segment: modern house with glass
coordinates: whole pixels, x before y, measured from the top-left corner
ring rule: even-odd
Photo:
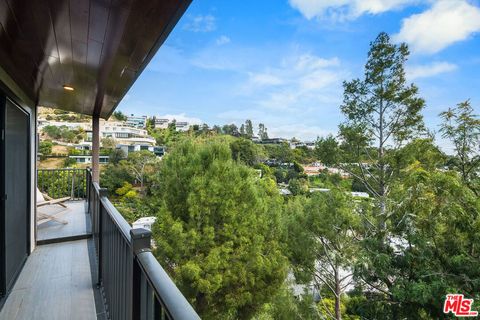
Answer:
[[[147,120],[147,116],[137,116],[133,114],[129,115],[131,116],[127,116],[127,120],[126,121],[127,125],[138,128],[145,128],[146,126]]]
[[[112,138],[116,141],[121,144],[146,144],[151,146],[155,145],[156,141],[153,137],[149,136],[147,130],[133,127],[126,125],[122,123],[115,123],[105,122],[104,125],[100,124],[100,139],[105,138]],[[87,134],[86,142],[92,142],[93,136],[93,132],[88,129]]]
[[[127,223],[108,199],[105,191],[99,184],[100,118],[108,119],[134,82],[166,39],[189,5],[191,0],[44,0],[0,0],[0,173],[0,319],[198,319],[199,317],[159,264],[150,250],[150,230],[133,228]],[[37,105],[81,113],[92,116],[92,165],[90,170],[68,169],[58,172],[36,169],[37,143]],[[54,174],[65,179],[65,186],[72,186],[66,194],[56,194],[39,183]],[[48,205],[59,203],[66,214],[61,219]],[[66,227],[71,233],[64,233]]]

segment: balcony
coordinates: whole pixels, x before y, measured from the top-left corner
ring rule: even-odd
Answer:
[[[50,221],[37,227],[37,247],[28,259],[17,280],[0,313],[0,319],[183,319],[200,319],[196,313],[163,269],[150,251],[151,233],[144,229],[132,229],[106,196],[106,190],[92,182],[90,170],[60,169],[58,170],[39,170],[39,188],[43,191],[50,191],[52,197],[57,198],[66,193],[72,200],[65,203],[66,208],[42,208],[42,213],[53,214],[57,221]],[[58,185],[65,183],[70,186],[66,191],[48,185],[44,182],[54,178]]]

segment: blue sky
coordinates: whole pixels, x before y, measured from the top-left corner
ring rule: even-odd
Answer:
[[[438,130],[438,113],[459,102],[469,98],[477,111],[480,104],[480,5],[478,1],[455,0],[194,0],[165,43],[121,103],[119,109],[128,113],[152,115],[163,115],[211,124],[242,123],[246,119],[265,123],[271,136],[310,139],[336,132],[338,124],[344,120],[339,110],[342,99],[342,81],[362,76],[369,44],[382,31],[388,32],[396,42],[403,41],[408,43],[412,53],[407,65],[407,77],[419,86],[421,95],[428,103],[424,111],[425,122],[431,129]]]

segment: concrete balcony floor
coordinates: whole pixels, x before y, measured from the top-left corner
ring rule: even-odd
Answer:
[[[37,240],[46,240],[65,237],[75,236],[87,234],[91,228],[90,221],[90,215],[87,215],[85,210],[86,202],[84,201],[70,201],[65,203],[68,208],[64,208],[59,205],[51,205],[37,208],[37,211],[46,214],[52,215],[56,218],[67,222],[65,225],[56,221],[48,221],[37,226]]]
[[[11,320],[36,319],[40,320],[69,319],[88,320],[92,319],[103,318],[103,310],[97,310],[95,302],[95,292],[97,292],[92,274],[96,264],[93,255],[93,244],[91,239],[80,240],[40,245],[36,248],[28,258],[23,269],[20,274],[0,313],[0,319]],[[74,235],[78,235],[82,230],[87,231],[85,227],[89,222],[89,217],[85,213],[85,202],[76,202],[66,203],[68,208],[58,217],[67,220],[69,224],[63,225],[53,222],[48,222],[49,226],[43,226],[43,230],[38,229],[38,233],[44,239]],[[74,222],[80,224],[75,226]]]

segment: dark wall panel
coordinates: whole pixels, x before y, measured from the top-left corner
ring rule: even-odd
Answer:
[[[4,177],[3,181],[6,198],[4,202],[4,214],[3,218],[4,226],[4,244],[5,282],[7,290],[11,288],[27,257],[28,253],[30,210],[30,171],[29,167],[30,153],[30,115],[7,99],[5,109],[5,120],[4,151],[3,155],[4,159]]]

